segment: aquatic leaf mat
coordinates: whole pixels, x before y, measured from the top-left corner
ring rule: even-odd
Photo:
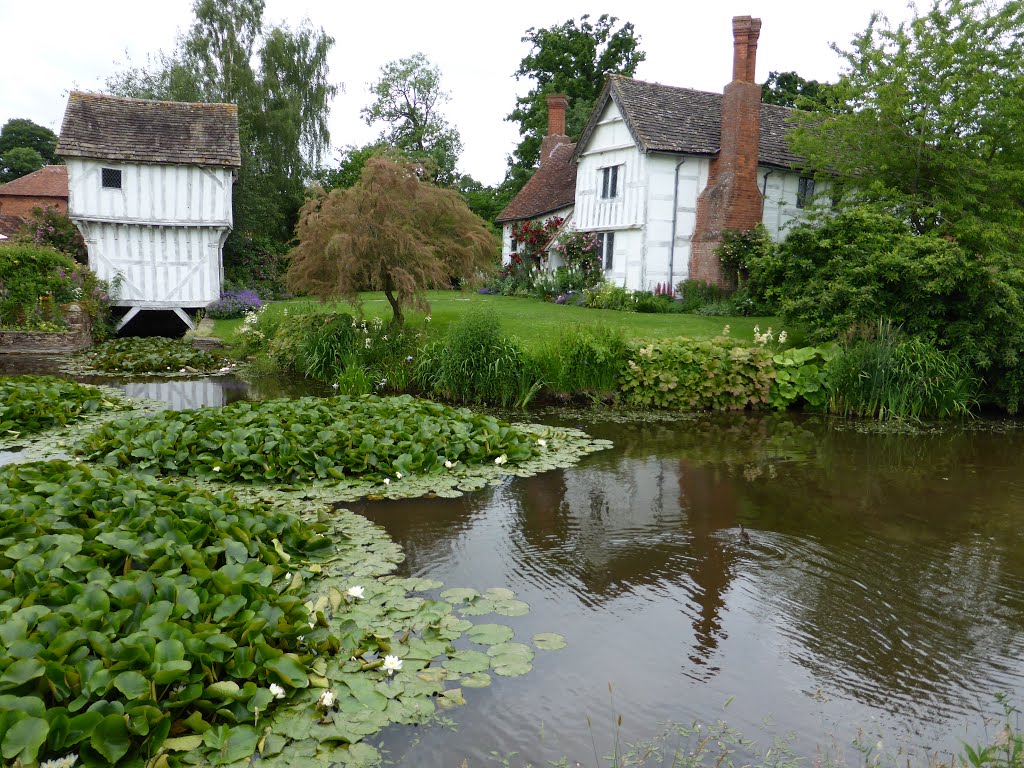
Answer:
[[[219,713],[251,711],[252,722],[238,718],[212,726],[195,720],[188,735],[171,734],[154,758],[156,766],[195,765],[249,765],[255,754],[264,768],[284,766],[380,765],[383,756],[370,740],[391,723],[423,724],[441,719],[446,711],[472,701],[472,689],[489,686],[493,675],[517,677],[532,670],[535,651],[564,648],[564,639],[550,632],[534,636],[531,644],[516,641],[514,630],[492,619],[525,615],[530,607],[506,588],[444,590],[440,581],[389,575],[405,556],[382,529],[337,504],[361,498],[455,497],[514,476],[526,476],[576,463],[582,456],[611,446],[610,441],[592,439],[580,430],[532,424],[511,425],[535,442],[534,455],[517,463],[455,463],[443,472],[404,475],[384,485],[379,478],[332,478],[285,485],[257,484],[190,478],[190,484],[216,491],[231,491],[238,500],[271,503],[277,512],[290,512],[312,524],[328,527],[327,535],[335,545],[332,553],[309,562],[291,561],[285,589],[302,597],[313,619],[307,641],[312,646],[330,649],[310,662],[307,688],[289,688],[285,699],[271,701],[261,694],[267,710],[242,704],[255,701],[252,691],[214,683],[206,694],[225,698]],[[119,414],[96,415],[73,427],[51,431],[20,447],[18,462],[52,457]],[[158,413],[164,405],[138,402],[129,417]],[[401,659],[400,669],[389,675],[384,668],[385,655]],[[326,690],[334,697],[329,706],[319,705]],[[279,678],[284,684],[294,670],[282,668]],[[363,638],[363,647],[352,647],[352,638]]]

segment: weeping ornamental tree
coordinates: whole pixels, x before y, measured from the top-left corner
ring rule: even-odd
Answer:
[[[421,180],[419,167],[404,160],[376,157],[366,163],[359,182],[350,188],[319,193],[302,207],[296,232],[299,243],[291,252],[286,281],[290,290],[315,295],[322,299],[342,297],[358,305],[360,290],[383,290],[393,310],[396,326],[404,323],[403,306],[430,311],[424,293],[429,288],[447,287],[453,277],[467,277],[491,269],[497,257],[495,240],[483,221],[470,211],[458,193]]]

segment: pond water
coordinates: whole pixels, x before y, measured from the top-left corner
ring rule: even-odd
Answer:
[[[468,587],[508,586],[532,606],[528,617],[506,619],[521,640],[548,630],[565,635],[568,649],[538,655],[533,673],[466,693],[470,706],[454,713],[457,732],[437,728],[391,734],[384,741],[397,759],[417,742],[405,761],[421,767],[489,764],[491,751],[538,765],[564,756],[588,766],[611,750],[615,730],[624,743],[658,734],[660,721],[726,720],[747,736],[765,739],[765,733],[795,734],[795,746],[806,756],[821,748],[851,756],[854,738],[892,750],[952,750],[999,730],[985,719],[998,710],[992,695],[1003,690],[1020,702],[1024,640],[1024,433],[1007,424],[922,434],[866,433],[804,417],[743,414],[702,416],[674,423],[626,424],[587,422],[587,432],[616,442],[615,449],[589,456],[580,466],[506,484],[460,500],[421,500],[368,505],[360,511],[386,528],[407,554],[402,572]]]
[[[959,428],[904,433],[795,415],[702,415],[675,421],[626,423],[552,413],[530,419],[578,427],[616,444],[573,467],[507,483],[461,498],[349,505],[385,528],[407,553],[400,572],[470,588],[509,587],[532,606],[527,617],[484,617],[513,627],[520,642],[539,632],[560,632],[570,644],[562,651],[537,653],[532,673],[520,678],[494,677],[491,687],[465,691],[468,706],[449,712],[455,727],[392,727],[380,742],[393,761],[428,767],[481,766],[516,751],[513,766],[566,758],[593,767],[614,745],[657,735],[662,721],[725,721],[767,745],[767,734],[794,734],[794,748],[808,756],[820,749],[859,761],[852,740],[896,750],[949,752],[997,733],[995,692],[1004,691],[1021,704],[1024,684],[1024,424],[979,422]],[[252,391],[232,376],[134,384],[127,394],[167,400],[177,407],[225,404],[237,399],[300,394],[264,384]]]

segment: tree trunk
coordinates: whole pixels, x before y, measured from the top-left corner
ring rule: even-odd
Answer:
[[[389,275],[385,282],[384,293],[393,311],[393,316],[392,325],[399,327],[404,326],[404,317],[402,313],[401,307],[394,294],[394,287]]]

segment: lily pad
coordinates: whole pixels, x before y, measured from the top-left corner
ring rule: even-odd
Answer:
[[[508,642],[514,635],[513,630],[508,626],[497,624],[480,624],[474,626],[465,633],[469,639],[479,644],[486,645],[495,645]]]
[[[497,601],[510,600],[515,597],[515,593],[509,589],[501,587],[495,587],[485,590],[484,596],[492,600]]]
[[[512,617],[525,615],[529,613],[529,604],[519,600],[511,599],[495,602],[494,605],[494,612],[506,616]],[[463,611],[464,615],[467,612]]]
[[[532,636],[532,641],[537,648],[544,650],[559,650],[567,646],[567,642],[563,636],[555,633],[539,633]]]
[[[480,616],[489,614],[495,612],[495,604],[490,600],[484,598],[480,598],[466,605],[458,605],[457,609],[462,616]]]
[[[451,657],[441,664],[446,669],[463,674],[467,674],[486,671],[491,665],[491,660],[487,655],[482,652],[473,650],[458,650]]]
[[[483,672],[477,672],[462,678],[460,681],[461,686],[465,688],[481,688],[489,686],[491,683],[491,676]]]
[[[451,588],[440,593],[440,597],[444,600],[457,605],[466,602],[471,602],[480,597],[480,593],[476,590],[467,588]]]

